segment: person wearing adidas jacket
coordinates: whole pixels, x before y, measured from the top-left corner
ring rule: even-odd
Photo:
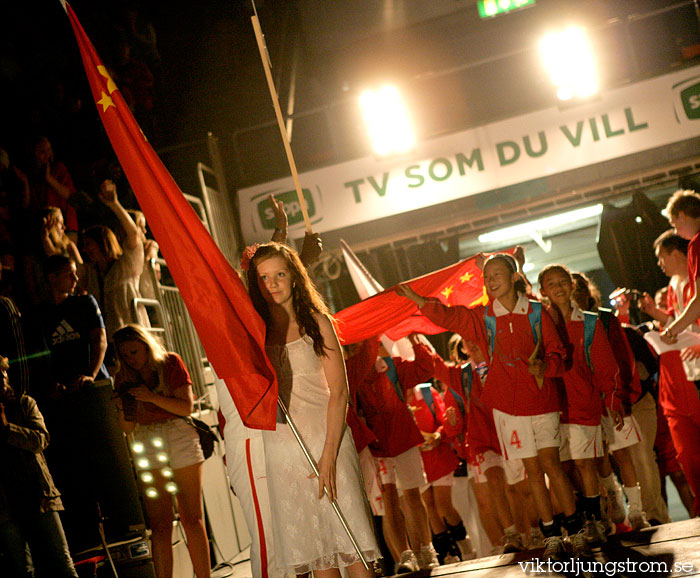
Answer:
[[[474,341],[489,358],[489,370],[481,400],[492,409],[502,451],[505,459],[522,458],[547,546],[543,557],[550,559],[560,559],[565,553],[561,530],[554,520],[550,497],[545,481],[545,472],[565,514],[564,524],[572,540],[575,555],[585,554],[587,548],[582,520],[576,510],[573,489],[559,462],[559,403],[557,391],[550,378],[560,375],[564,370],[565,350],[552,320],[541,304],[528,301],[515,260],[508,254],[494,254],[487,259],[483,268],[486,291],[492,301],[487,307],[446,306],[435,299],[427,299],[417,294],[407,285],[398,286],[397,293],[414,301],[427,318],[446,329],[457,332],[466,340]]]

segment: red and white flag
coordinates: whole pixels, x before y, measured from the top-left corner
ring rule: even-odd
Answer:
[[[274,370],[264,351],[265,325],[253,307],[242,281],[221,252],[140,129],[117,87],[96,52],[70,5],[63,2],[75,35],[93,96],[108,137],[153,232],[181,294],[209,359],[218,377],[225,381],[245,425],[256,429],[275,429],[278,388]]]

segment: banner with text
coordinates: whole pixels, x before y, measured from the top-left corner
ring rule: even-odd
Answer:
[[[314,230],[322,233],[397,214],[589,165],[700,136],[700,67],[694,67],[604,93],[598,100],[563,110],[551,108],[422,142],[409,155],[387,159],[367,157],[303,173],[300,178]],[[247,243],[268,240],[274,228],[274,216],[267,195],[273,193],[284,202],[289,218],[291,239],[303,236],[304,224],[291,177],[238,190],[243,234]]]

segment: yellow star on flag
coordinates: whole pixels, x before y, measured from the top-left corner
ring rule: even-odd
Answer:
[[[97,69],[100,75],[104,77],[107,81],[107,88],[110,95],[117,89],[116,85],[109,74],[105,66],[101,65],[97,65]]]
[[[489,300],[486,290],[485,286],[484,285],[482,296],[469,304],[470,308],[475,306],[480,305],[486,306],[488,304]]]
[[[103,106],[103,112],[105,112],[111,105],[111,107],[115,107],[115,105],[111,97],[103,91],[102,91],[101,95],[102,95],[101,99],[96,103]]]
[[[460,277],[461,284],[467,282],[472,279],[474,275],[471,273],[467,271],[464,275]]]
[[[453,286],[448,286],[442,292],[441,290],[441,294],[446,298],[444,299],[449,300],[449,298],[453,291]]]

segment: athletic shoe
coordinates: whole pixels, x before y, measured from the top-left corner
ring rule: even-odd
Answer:
[[[559,534],[555,536],[545,537],[544,541],[545,547],[542,557],[543,560],[560,561],[564,560],[566,557],[566,551],[563,539]]]
[[[422,546],[420,551],[415,556],[417,560],[420,571],[421,570],[436,568],[440,565],[437,556],[437,554],[432,544]]]
[[[607,542],[605,527],[602,521],[593,519],[587,519],[584,524],[584,528],[589,545],[595,547]]]
[[[588,542],[586,529],[585,526],[579,532],[569,537],[569,540],[571,545],[573,558],[587,558],[592,556],[592,554]]]
[[[462,561],[459,557],[448,554],[444,557],[443,562],[444,565],[453,564],[458,563]]]
[[[522,542],[522,538],[519,532],[515,531],[507,532],[503,538],[503,546],[502,553],[505,554],[511,553],[520,552],[524,551],[525,549]]]
[[[544,541],[545,537],[541,531],[538,527],[531,527],[530,532],[527,543],[527,550],[533,550],[545,547],[544,546]]]
[[[607,498],[608,498],[609,516],[614,523],[622,523],[626,517],[624,503],[623,492],[622,488],[618,482],[614,491],[608,491]]]
[[[634,510],[630,512],[628,517],[630,525],[633,531],[641,530],[642,529],[652,527],[647,520],[645,512],[641,511],[634,511]]]
[[[395,574],[402,574],[416,572],[420,569],[418,562],[414,553],[412,550],[407,550],[402,553],[399,562],[395,566]]]

